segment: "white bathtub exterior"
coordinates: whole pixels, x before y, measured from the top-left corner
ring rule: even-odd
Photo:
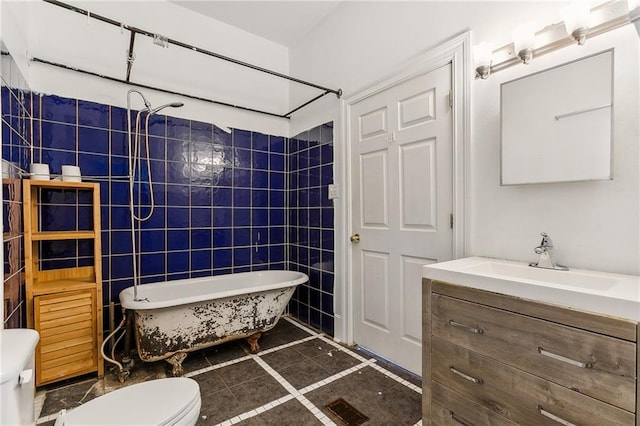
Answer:
[[[308,277],[303,273],[291,271],[261,271],[149,284],[138,286],[138,299],[145,299],[149,301],[133,301],[133,288],[127,288],[120,293],[121,304],[125,309],[134,310],[136,342],[140,358],[144,361],[154,361],[165,359],[178,352],[186,353],[269,330],[274,327],[287,305],[297,285],[307,281]]]

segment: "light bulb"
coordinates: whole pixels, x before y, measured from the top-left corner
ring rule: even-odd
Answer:
[[[562,11],[566,32],[570,35],[577,41],[579,45],[583,45],[585,42],[586,36],[589,29],[590,21],[590,5],[588,0],[578,0],[565,7]]]
[[[474,60],[476,68],[476,73],[480,78],[485,79],[490,75],[492,58],[493,52],[493,44],[486,42],[482,42],[474,47],[473,52]]]
[[[482,42],[474,47],[473,53],[474,55],[474,60],[476,65],[490,65],[492,59],[493,49],[493,44],[488,42]]]
[[[530,22],[519,26],[514,29],[513,34],[514,52],[525,64],[529,63],[533,56],[533,52],[535,40],[535,23]]]

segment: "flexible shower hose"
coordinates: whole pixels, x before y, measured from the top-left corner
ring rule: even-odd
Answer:
[[[123,365],[119,362],[115,360],[115,349],[117,345],[125,334],[127,329],[124,329],[123,331],[113,344],[111,352],[111,358],[106,355],[104,350],[106,343],[121,329],[125,327],[126,321],[126,316],[123,316],[123,318],[119,325],[105,338],[101,346],[101,353],[103,358],[109,362],[116,365],[119,369],[118,373],[119,379],[123,373],[124,369]]]

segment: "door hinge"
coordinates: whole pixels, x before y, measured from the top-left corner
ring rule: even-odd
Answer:
[[[449,220],[450,228],[451,229],[453,229],[454,225],[454,216],[451,212]]]
[[[450,108],[453,108],[454,102],[454,91],[452,90],[450,90],[449,95],[449,104]]]

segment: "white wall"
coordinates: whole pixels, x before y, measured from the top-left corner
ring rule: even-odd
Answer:
[[[639,88],[640,65],[638,35],[630,25],[590,40],[583,47],[573,46],[533,60],[529,66],[517,66],[496,74],[486,81],[476,80],[472,85],[472,113],[469,203],[468,207],[470,228],[467,254],[531,261],[536,257],[532,250],[539,242],[539,231],[549,232],[555,244],[556,261],[571,267],[636,274],[640,273],[640,169]],[[579,58],[615,46],[614,180],[610,181],[499,187],[500,154],[499,91],[502,82]],[[561,2],[544,3],[488,2],[349,2],[342,5],[321,25],[290,51],[292,74],[333,87],[341,87],[348,96],[398,71],[413,58],[466,29],[472,29],[474,43],[487,40],[501,46],[510,42],[511,30],[526,18],[537,22],[539,28],[560,21]],[[291,133],[339,117],[339,101],[329,98],[302,111],[293,118]],[[299,94],[292,89],[291,100],[296,103]]]
[[[28,17],[29,3],[20,1],[12,1],[2,0],[0,4],[1,15],[0,20],[0,36],[11,53],[13,58],[24,77],[28,79],[29,71],[27,58],[28,52],[28,36],[30,25]]]
[[[136,54],[131,76],[131,81],[224,102],[286,114],[289,104],[289,85],[287,81],[253,71],[173,45],[166,48],[154,45],[152,39],[143,35],[136,35],[134,50]],[[74,1],[68,2],[91,12],[201,48],[287,74],[289,62],[288,48],[165,1],[100,1],[88,2]],[[124,79],[126,74],[126,53],[129,47],[130,32],[52,5],[40,1],[29,3],[29,55]],[[129,86],[33,62],[30,65],[29,82],[33,91],[89,100],[124,107]],[[155,106],[174,101],[185,102],[184,108],[171,110],[171,115],[279,135],[288,135],[289,121],[145,89],[140,89]],[[136,99],[135,108],[143,105]]]
[[[474,85],[473,99],[476,105],[472,154],[472,196],[471,253],[525,260],[536,256],[530,251],[539,241],[537,232],[546,230],[552,237],[555,245],[556,261],[574,267],[636,274],[640,273],[640,175],[639,86],[640,66],[638,37],[631,25],[590,40],[584,48],[572,47],[549,55],[533,63],[530,71],[534,72],[615,46],[614,75],[613,180],[609,181],[503,187],[499,187],[499,143],[500,135],[499,112],[499,97],[500,84],[523,75],[521,70],[511,69],[495,75],[493,79]],[[481,106],[477,104],[479,98],[484,100]]]
[[[439,2],[371,1],[367,2],[345,2],[333,11],[331,15],[290,51],[290,68],[292,74],[332,87],[342,87],[345,99],[373,84],[389,77],[417,56],[470,28],[477,40],[491,39],[499,46],[509,41],[512,23],[518,22],[519,13],[525,12],[531,20],[538,20],[543,23],[560,20],[559,3],[537,2]],[[335,107],[338,102],[333,95],[297,113],[292,123],[292,134],[309,127],[308,123],[316,124],[334,118]],[[297,87],[291,90],[292,104],[305,97]]]

